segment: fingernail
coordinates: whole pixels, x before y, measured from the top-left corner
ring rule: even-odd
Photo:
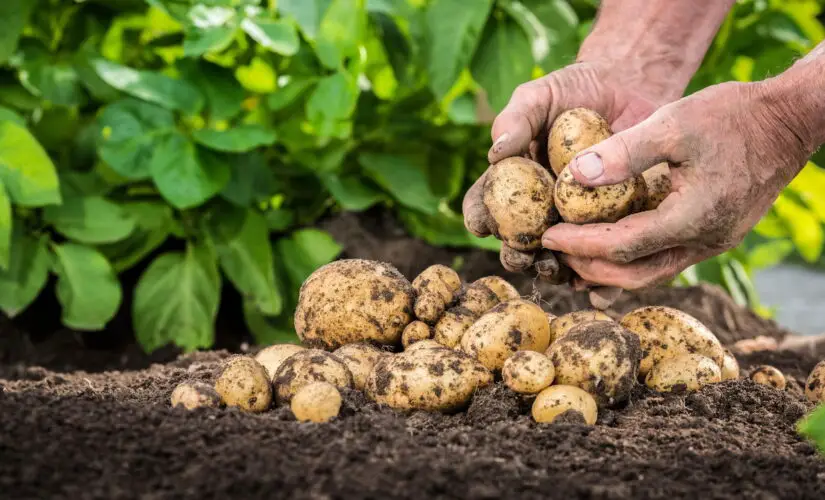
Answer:
[[[603,175],[604,171],[603,163],[600,157],[597,153],[586,153],[586,154],[576,157],[575,162],[575,168],[585,177],[590,180],[594,180]]]
[[[545,248],[552,250],[558,250],[555,246],[555,242],[552,238],[548,236],[544,236],[542,239],[542,246]]]
[[[504,133],[494,142],[493,147],[493,152],[497,153],[501,151],[506,143],[510,138],[510,133]]]

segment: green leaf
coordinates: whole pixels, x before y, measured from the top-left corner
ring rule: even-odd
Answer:
[[[37,238],[25,233],[19,224],[15,224],[12,230],[9,264],[7,269],[0,269],[0,308],[8,316],[13,318],[28,307],[37,297],[47,282],[50,262],[46,238]]]
[[[340,176],[334,173],[327,173],[320,175],[321,181],[344,210],[351,211],[363,211],[384,199],[381,192],[365,184],[363,178],[353,175],[348,175]]]
[[[117,173],[129,179],[139,180],[149,177],[152,158],[159,145],[174,131],[174,117],[171,112],[158,106],[133,99],[125,99],[110,105],[105,108],[99,119],[101,132],[98,146],[100,157]]]
[[[62,323],[70,328],[89,331],[102,330],[117,312],[121,302],[122,294],[120,284],[114,271],[104,255],[90,247],[73,243],[65,243],[53,247],[55,259],[55,272],[57,276],[56,295],[62,306]]]
[[[474,78],[485,90],[493,110],[497,112],[504,108],[516,87],[530,79],[534,63],[528,38],[523,31],[515,22],[506,19],[501,21],[492,19],[487,24],[471,65],[471,71]]]
[[[753,229],[754,233],[767,238],[782,238],[789,237],[790,233],[786,227],[785,223],[774,213],[770,211],[763,216]]]
[[[276,141],[276,136],[275,132],[260,125],[251,124],[247,125],[242,124],[222,131],[211,129],[205,129],[195,130],[192,135],[196,142],[208,148],[222,152],[239,153],[248,152],[259,147],[272,145]]]
[[[196,87],[185,81],[172,78],[163,74],[149,71],[141,71],[109,61],[102,59],[96,59],[90,62],[103,81],[115,88],[140,99],[154,103],[171,110],[177,110],[192,114],[198,113],[204,105],[203,97]]]
[[[791,238],[799,254],[808,262],[813,263],[818,260],[822,252],[825,241],[825,234],[821,224],[811,211],[784,195],[780,195],[774,204],[774,210],[791,231]]]
[[[747,254],[748,265],[754,269],[762,269],[772,267],[783,261],[794,249],[794,244],[788,240],[783,239],[781,240],[775,240],[762,243],[749,250]]]
[[[49,207],[44,210],[44,220],[66,237],[82,243],[95,244],[110,243],[125,239],[135,229],[135,221],[119,205],[99,196],[87,196],[83,197],[74,197],[65,199],[62,205]]]
[[[3,0],[0,4],[0,63],[5,63],[12,55],[16,49],[20,38],[27,24],[30,15],[38,3],[31,0]]]
[[[313,41],[317,37],[321,18],[331,0],[278,0],[277,7],[281,15],[285,17],[290,17],[295,20],[307,39]]]
[[[300,40],[293,24],[289,22],[262,18],[247,18],[242,21],[241,26],[246,33],[263,47],[273,52],[286,56],[291,56],[297,53],[300,45]]]
[[[214,253],[206,247],[189,244],[185,252],[171,252],[160,255],[153,261],[142,275],[136,287],[133,305],[133,324],[137,338],[144,350],[151,352],[171,342],[187,350],[210,347],[214,340],[214,322],[217,315],[220,297],[220,278]]]
[[[439,99],[444,97],[452,87],[460,74],[470,61],[474,53],[484,25],[492,5],[492,0],[431,0],[426,15],[428,45],[427,50],[427,66],[430,78],[430,86]]]
[[[13,226],[13,222],[11,202],[5,189],[0,182],[0,269],[8,271],[11,257],[11,245]]]
[[[800,434],[814,443],[821,453],[825,454],[825,404],[821,404],[813,411],[797,423],[797,430]]]
[[[285,108],[294,102],[306,91],[316,83],[316,79],[308,79],[304,80],[292,80],[284,86],[269,95],[267,102],[271,111],[277,111]]]
[[[466,163],[464,158],[459,154],[452,154],[448,151],[434,149],[430,155],[429,170],[428,174],[431,188],[436,196],[451,200],[459,196],[461,192],[466,173]]]
[[[304,229],[293,232],[289,238],[282,238],[277,241],[278,253],[288,274],[290,280],[297,297],[297,288],[317,269],[335,259],[343,249],[328,232],[316,229]]]
[[[433,245],[452,247],[472,247],[495,251],[500,251],[501,242],[493,237],[478,238],[467,231],[464,225],[462,216],[453,212],[444,206],[439,213],[435,215],[427,215],[408,210],[399,210],[399,217],[411,234]]]
[[[228,120],[236,116],[242,111],[243,101],[245,97],[245,91],[238,82],[233,73],[229,70],[202,60],[188,60],[180,64],[180,69],[186,80],[191,82],[199,88],[205,96],[207,109],[209,113],[209,117],[214,120]]]
[[[245,323],[252,334],[257,344],[262,345],[267,345],[287,343],[299,343],[300,341],[295,331],[292,317],[287,315],[274,316],[268,316],[263,314],[256,308],[254,303],[246,301],[243,306]]]
[[[61,203],[58,178],[55,166],[43,148],[27,129],[11,121],[1,121],[0,126],[0,178],[11,200],[17,205],[35,207]]]
[[[115,243],[101,245],[99,249],[111,263],[115,271],[119,273],[134,266],[163,244],[170,235],[174,222],[171,208],[163,202],[141,201],[122,203],[121,208],[129,217],[135,221],[135,228],[128,237]]]
[[[821,223],[825,223],[825,200],[820,193],[825,192],[825,170],[809,162],[799,173],[793,180],[788,187],[792,192],[796,193],[813,212]]]
[[[235,9],[221,6],[209,6],[202,4],[196,4],[188,13],[188,19],[191,24],[186,31],[186,37],[183,44],[184,56],[198,56],[212,52],[219,52],[225,49],[232,43],[237,26]]]
[[[246,207],[268,199],[272,196],[275,183],[274,173],[267,164],[262,154],[256,153],[243,154],[232,158],[232,163],[230,179],[220,194],[225,199],[240,207]]]
[[[320,30],[316,46],[316,51],[322,63],[330,69],[335,69],[340,66],[344,58],[358,56],[358,46],[364,38],[367,20],[365,0],[332,0],[323,17],[320,24]]]
[[[9,121],[14,123],[24,128],[26,124],[24,119],[18,114],[12,110],[6,107],[0,106],[0,122],[5,121]]]
[[[505,10],[523,29],[530,36],[533,57],[541,66],[544,71],[548,72],[573,63],[580,44],[577,34],[577,29],[580,24],[575,11],[567,0],[522,0],[502,3]]]
[[[230,174],[228,165],[217,156],[196,148],[194,144],[181,134],[177,132],[164,137],[160,142],[150,164],[150,171],[156,186],[164,198],[176,208],[183,210],[200,205],[218,193],[228,182]]]
[[[20,73],[20,80],[31,92],[45,100],[59,106],[79,106],[85,103],[86,97],[82,89],[78,75],[73,65],[66,63],[59,63],[53,64],[49,61],[44,60],[24,66]]]
[[[439,199],[432,193],[427,176],[427,164],[426,157],[422,155],[410,155],[379,153],[363,153],[359,155],[358,160],[365,172],[376,182],[385,189],[402,205],[419,211],[426,214],[433,215],[438,211]]]
[[[307,118],[318,128],[318,135],[324,137],[332,135],[336,125],[349,119],[355,110],[359,94],[359,90],[355,81],[347,73],[339,72],[321,79],[309,98],[306,105]]]

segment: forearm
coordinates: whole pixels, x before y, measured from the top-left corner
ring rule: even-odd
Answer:
[[[583,43],[577,61],[593,61],[610,60],[626,67],[625,76],[646,93],[667,102],[681,97],[688,83],[701,63],[716,33],[735,0],[695,0],[685,1],[663,0],[603,0],[592,31]]]

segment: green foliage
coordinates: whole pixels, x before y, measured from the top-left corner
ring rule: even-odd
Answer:
[[[822,454],[825,454],[825,405],[821,405],[797,423],[797,430],[802,435],[813,442]]]

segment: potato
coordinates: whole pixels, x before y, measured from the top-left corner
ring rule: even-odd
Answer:
[[[575,412],[579,414],[587,425],[594,425],[597,419],[598,410],[596,402],[589,393],[575,386],[555,385],[542,390],[536,397],[532,406],[531,413],[534,420],[540,423],[550,423],[560,416],[568,412]]]
[[[296,344],[277,344],[266,347],[256,354],[255,359],[266,369],[267,373],[271,380],[281,363],[287,358],[293,354],[306,348]]]
[[[634,177],[617,184],[594,187],[584,186],[575,180],[569,168],[565,168],[557,179],[554,192],[556,207],[564,222],[575,224],[608,223],[615,222],[631,214],[641,211],[646,203],[646,186],[641,176]]]
[[[639,338],[613,321],[592,321],[576,325],[565,335],[552,344],[547,352],[554,366],[556,383],[579,387],[593,395],[600,405],[610,406],[627,400],[638,376],[641,353]]]
[[[644,210],[655,210],[667,196],[671,193],[672,185],[669,166],[667,162],[662,162],[643,172],[642,176],[645,182],[647,195]]]
[[[715,335],[697,319],[682,311],[664,306],[646,306],[634,310],[626,314],[620,321],[621,325],[638,335],[642,346],[643,356],[640,368],[640,375],[646,375],[653,365],[666,358],[688,353],[701,354],[711,359],[721,367],[724,359],[724,349]]]
[[[479,279],[472,283],[483,285],[490,289],[495,295],[499,303],[521,298],[521,297],[517,289],[503,278],[496,276],[488,276]]]
[[[542,309],[534,303],[523,299],[516,299],[498,305],[486,313],[470,326],[461,339],[461,350],[480,361],[488,370],[500,370],[506,360],[516,352],[522,350],[529,350],[543,352],[549,346],[549,325]]]
[[[369,374],[382,356],[387,355],[387,353],[367,343],[362,342],[344,345],[333,352],[333,355],[345,365],[352,375],[353,383],[353,387],[358,390],[363,390],[365,386]]]
[[[581,310],[564,314],[551,320],[550,324],[551,344],[563,336],[574,327],[582,323],[590,321],[614,321],[611,317],[599,310]]]
[[[455,301],[461,289],[462,284],[460,278],[456,272],[450,268],[442,265],[433,265],[424,270],[411,284],[416,295],[414,306],[414,311],[417,318],[428,323],[433,323],[439,319],[450,304]]]
[[[609,125],[604,118],[594,111],[584,108],[575,108],[561,113],[552,124],[548,138],[547,146],[550,165],[555,174],[559,175],[562,171],[578,153],[610,137],[612,133]]]
[[[410,345],[404,352],[408,352],[421,349],[445,348],[445,346],[432,339],[424,339],[416,342]]]
[[[532,351],[519,351],[505,361],[502,370],[502,376],[505,384],[513,391],[522,394],[536,394],[550,385],[554,378],[554,365],[544,354]]]
[[[332,350],[349,343],[368,341],[391,345],[398,344],[404,327],[413,319],[414,295],[412,287],[408,280],[390,264],[358,259],[348,259],[332,262],[316,270],[302,285],[295,314],[295,328],[303,343],[310,347]]]
[[[190,410],[197,408],[218,408],[221,404],[221,397],[213,387],[205,383],[199,382],[181,382],[172,392],[170,398],[171,407],[183,406],[185,409]]]
[[[458,351],[444,347],[413,349],[381,360],[370,375],[366,390],[367,395],[376,402],[396,409],[450,412],[465,407],[476,390],[492,382],[492,374],[477,361]]]
[[[807,378],[805,386],[805,394],[808,400],[816,404],[825,402],[825,359],[815,366]]]
[[[720,382],[722,378],[721,369],[714,361],[707,357],[699,354],[686,353],[681,355],[664,359],[655,365],[648,373],[645,379],[646,386],[660,392],[676,392],[695,391],[708,384]]]
[[[433,333],[431,327],[422,321],[414,321],[405,328],[402,334],[402,346],[406,349],[412,344],[418,341],[433,338]]]
[[[215,389],[224,404],[230,407],[236,407],[248,412],[262,412],[269,408],[272,401],[272,388],[270,379],[264,367],[251,357],[243,356],[234,356],[225,362],[215,384]]]
[[[434,340],[444,346],[451,348],[458,346],[467,329],[477,320],[478,316],[467,308],[463,307],[454,307],[446,312],[434,327]]]
[[[474,282],[466,287],[459,301],[458,307],[462,307],[470,311],[477,316],[480,316],[501,302],[498,294],[489,287],[483,283],[478,282]]]
[[[331,353],[318,349],[306,349],[292,355],[283,362],[276,372],[273,381],[277,403],[289,402],[297,391],[302,387],[310,383],[324,381],[332,384],[339,388],[353,388],[353,375],[342,360]]]
[[[737,360],[729,350],[725,349],[723,360],[721,367],[721,376],[722,380],[735,380],[739,378],[740,372],[740,368]]]
[[[753,370],[750,375],[750,379],[759,384],[773,387],[780,390],[784,390],[786,386],[786,380],[784,375],[781,371],[774,367],[769,365],[762,365]]]
[[[500,161],[488,169],[483,189],[483,201],[490,215],[489,224],[492,234],[511,248],[522,251],[535,250],[541,248],[541,235],[558,220],[558,214],[554,207],[553,191],[554,181],[552,174],[536,162],[523,157],[510,157]]]
[[[298,421],[305,422],[325,423],[338,415],[342,404],[342,398],[338,389],[333,385],[327,382],[315,382],[303,386],[296,392],[291,401],[290,407],[293,414]]]

